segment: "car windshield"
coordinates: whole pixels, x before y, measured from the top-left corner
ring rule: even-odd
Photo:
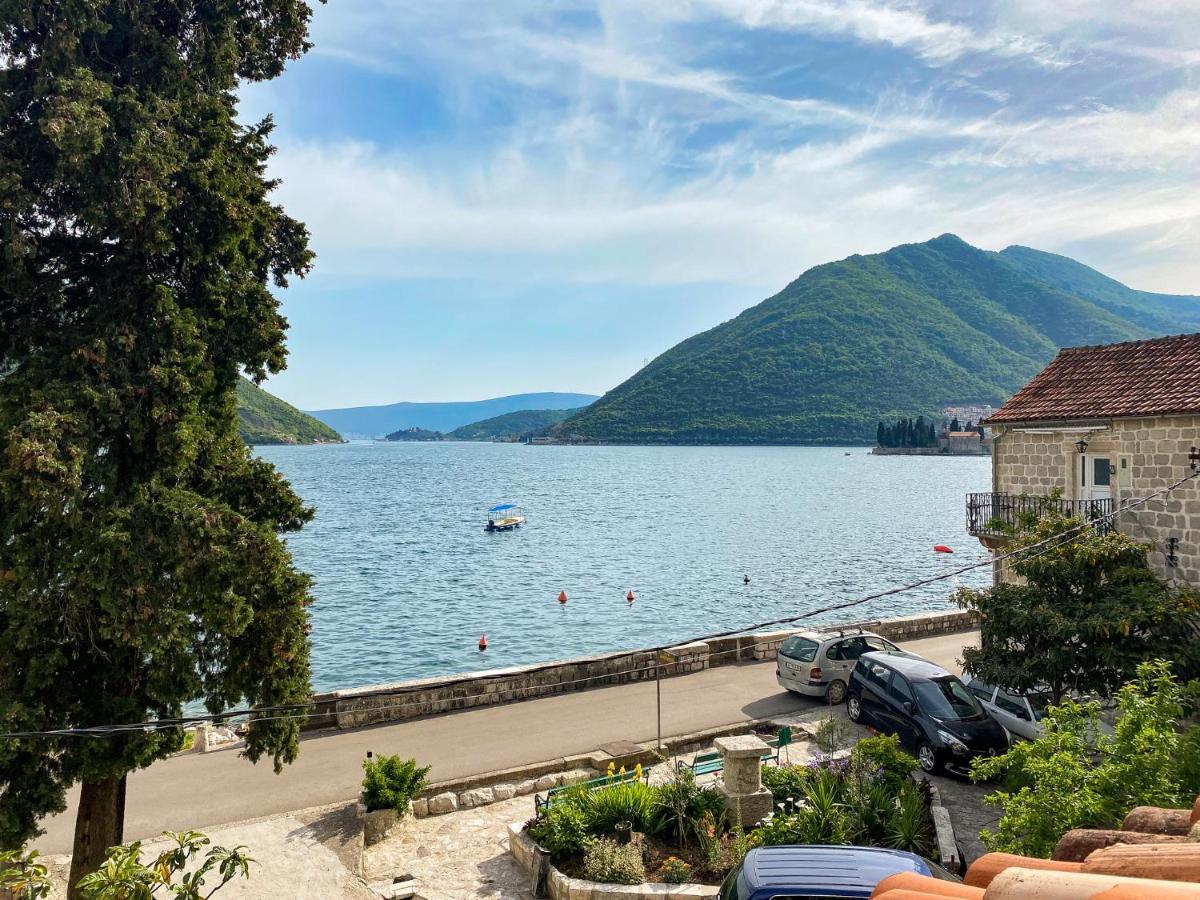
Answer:
[[[816,641],[797,635],[793,635],[785,640],[780,648],[780,653],[788,658],[803,662],[812,662],[815,658],[819,645]]]
[[[1051,695],[1044,693],[1031,693],[1026,696],[1032,710],[1035,721],[1041,721],[1044,717],[1052,701]]]
[[[977,718],[984,715],[982,708],[974,697],[958,679],[950,677],[925,681],[915,682],[913,686],[921,709],[927,714],[937,719],[958,720]]]

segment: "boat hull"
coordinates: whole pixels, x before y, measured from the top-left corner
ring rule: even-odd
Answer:
[[[491,521],[485,526],[485,531],[489,532],[514,530],[526,522],[524,517],[510,517]]]

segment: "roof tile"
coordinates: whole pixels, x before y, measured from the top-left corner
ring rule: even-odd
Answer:
[[[1037,375],[984,423],[991,425],[1018,422],[1081,420],[1200,413],[1200,334],[1186,334],[1150,340],[1064,349]]]

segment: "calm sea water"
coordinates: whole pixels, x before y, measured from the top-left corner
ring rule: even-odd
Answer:
[[[372,443],[259,449],[318,511],[313,523],[289,541],[298,565],[316,577],[313,642],[314,687],[325,690],[640,647],[789,615],[949,570],[986,556],[964,529],[964,493],[989,488],[988,458],[873,457],[863,448],[566,447],[471,443]],[[942,583],[868,604],[825,620],[857,620],[945,608],[954,583]],[[514,533],[484,533],[484,507],[509,498],[524,503],[530,523]],[[986,584],[987,568],[960,578],[963,584]],[[935,542],[953,546],[953,557],[932,553]],[[491,645],[484,655],[475,646],[483,632]],[[555,602],[560,589],[570,596],[565,607]]]

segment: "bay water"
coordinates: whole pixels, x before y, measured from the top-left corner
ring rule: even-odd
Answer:
[[[872,456],[866,448],[545,446],[456,442],[422,443],[354,442],[340,445],[260,447],[255,451],[278,467],[317,516],[288,542],[298,566],[315,577],[312,636],[314,688],[321,691],[650,646],[805,612],[932,576],[988,557],[965,531],[964,494],[990,487],[989,457]],[[984,567],[955,579],[880,599],[814,621],[859,621],[951,607],[947,599],[957,585],[986,585],[991,571]],[[520,502],[527,512],[528,524],[513,532],[485,533],[486,507],[502,501]],[[934,554],[933,544],[950,545],[955,555]],[[482,634],[487,634],[488,651],[476,649]]]

